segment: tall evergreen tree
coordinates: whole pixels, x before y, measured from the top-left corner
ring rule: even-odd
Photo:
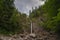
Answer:
[[[13,14],[14,14],[14,8],[15,10],[14,4],[14,0],[0,0],[0,33],[4,32],[4,33],[8,32],[9,34],[9,32],[15,30],[12,28],[14,28],[13,24],[14,25],[14,23],[12,23],[11,19]]]
[[[58,31],[60,31],[59,28],[60,30],[60,27],[57,25],[60,24],[60,22],[58,22],[57,18],[60,19],[60,18],[56,16],[60,14],[57,13],[59,13],[58,9],[60,8],[60,0],[47,0],[44,6],[43,5],[44,13],[45,11],[47,18],[46,16],[47,20],[45,23],[47,28],[48,28],[53,31],[57,32]],[[56,28],[57,28],[57,29],[56,30]]]

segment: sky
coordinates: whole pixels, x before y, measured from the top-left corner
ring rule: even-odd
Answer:
[[[33,8],[36,7],[37,7],[45,3],[43,2],[45,1],[37,0],[15,0],[14,4],[15,2],[15,7],[16,7],[18,11],[25,13],[28,15],[29,15],[29,10],[32,10],[32,6]]]

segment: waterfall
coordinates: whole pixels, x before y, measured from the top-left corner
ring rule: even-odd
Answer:
[[[32,27],[33,29],[32,25],[32,21],[31,24],[31,35],[32,33]]]

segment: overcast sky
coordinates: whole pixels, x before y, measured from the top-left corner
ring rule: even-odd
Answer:
[[[37,7],[43,4],[44,4],[44,2],[39,0],[15,0],[15,2],[14,2],[16,7],[18,10],[19,11],[27,14],[28,16],[29,10],[32,10],[32,6],[34,9],[35,5]]]

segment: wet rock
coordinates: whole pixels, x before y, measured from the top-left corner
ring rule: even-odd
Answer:
[[[0,38],[0,40],[4,40],[2,39]]]
[[[33,34],[33,33],[29,35],[30,37],[35,38],[36,36],[36,34]]]

